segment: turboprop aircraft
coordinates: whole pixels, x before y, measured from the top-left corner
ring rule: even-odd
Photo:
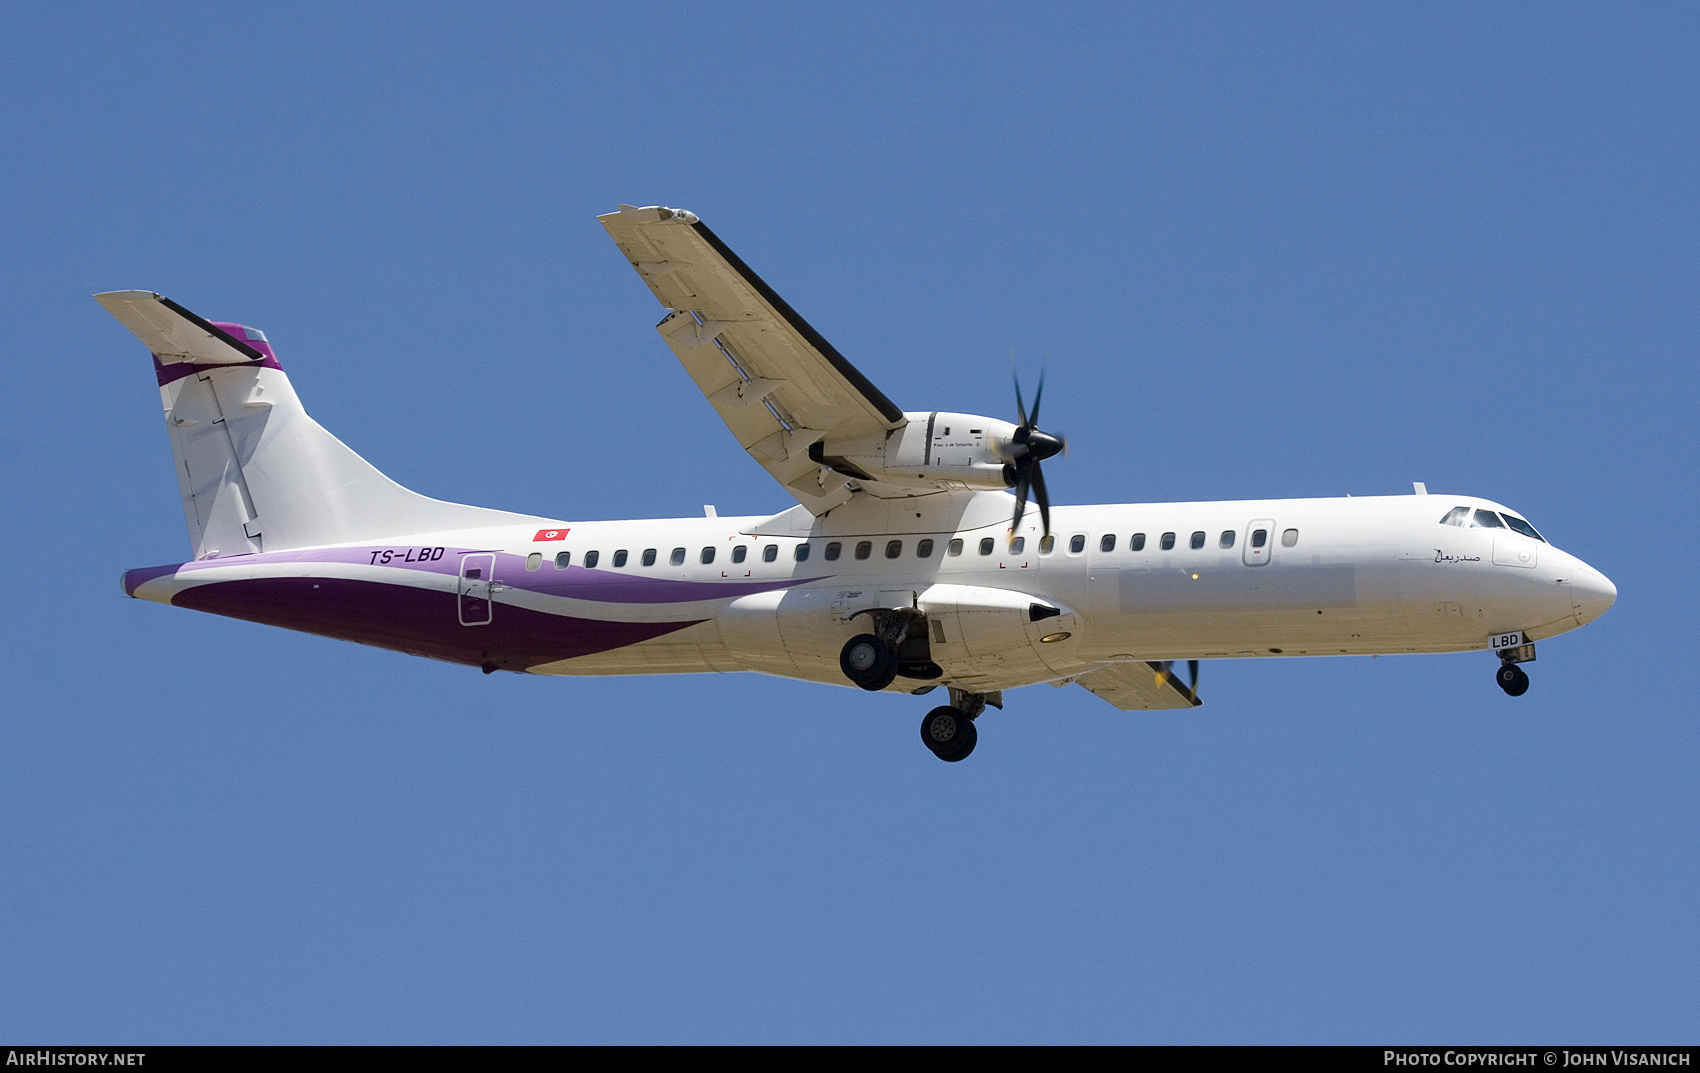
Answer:
[[[1124,711],[1198,706],[1198,660],[1493,650],[1504,692],[1523,694],[1535,642],[1580,627],[1608,610],[1617,594],[1607,577],[1549,543],[1517,511],[1473,496],[1401,496],[1052,507],[1041,468],[1064,444],[1039,428],[1042,380],[1028,411],[1017,384],[1016,421],[945,411],[902,411],[689,211],[624,206],[598,219],[666,311],[657,330],[743,449],[798,502],[775,515],[615,521],[533,516],[434,500],[395,484],[307,415],[264,332],[238,323],[208,321],[153,291],[104,292],[95,298],[152,351],[194,559],[123,574],[126,595],[479,667],[552,676],[748,671],[907,695],[947,689],[949,702],[926,713],[920,737],[941,760],[961,761],[977,743],[976,718],[1017,686],[1076,684]]]

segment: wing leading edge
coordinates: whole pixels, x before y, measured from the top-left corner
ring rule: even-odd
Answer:
[[[601,223],[646,284],[669,311],[656,328],[732,432],[742,447],[812,513],[819,514],[847,500],[852,493],[844,478],[810,456],[810,446],[823,440],[841,441],[891,432],[907,424],[904,414],[692,213],[667,208],[622,206],[619,212],[599,216]]]

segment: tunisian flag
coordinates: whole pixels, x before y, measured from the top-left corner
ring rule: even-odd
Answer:
[[[565,539],[569,531],[566,527],[559,529],[547,529],[539,530],[533,538],[534,542],[551,541],[557,541]]]

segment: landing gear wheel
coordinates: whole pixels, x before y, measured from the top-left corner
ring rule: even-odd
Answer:
[[[850,638],[841,651],[841,670],[850,681],[866,690],[879,691],[890,685],[897,675],[898,659],[895,650],[875,635],[863,634]]]
[[[977,742],[977,732],[974,722],[958,709],[947,705],[931,710],[924,719],[921,726],[921,736],[924,744],[940,759],[949,762],[957,762],[967,757],[973,750]]]
[[[1496,680],[1504,692],[1514,697],[1523,695],[1529,687],[1530,682],[1528,676],[1517,665],[1508,663],[1501,666],[1496,675]]]

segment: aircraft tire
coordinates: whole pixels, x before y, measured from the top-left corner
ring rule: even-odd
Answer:
[[[841,670],[850,681],[863,689],[873,691],[883,690],[894,681],[898,670],[898,658],[893,648],[872,634],[859,634],[848,640],[841,651]]]
[[[973,721],[958,709],[948,706],[941,706],[930,711],[923,720],[921,727],[921,737],[926,747],[942,760],[949,762],[957,762],[967,757],[973,750],[977,742],[977,730]]]
[[[1514,697],[1523,695],[1529,687],[1530,681],[1526,673],[1514,664],[1504,664],[1497,672],[1496,679],[1503,691],[1509,695]]]

